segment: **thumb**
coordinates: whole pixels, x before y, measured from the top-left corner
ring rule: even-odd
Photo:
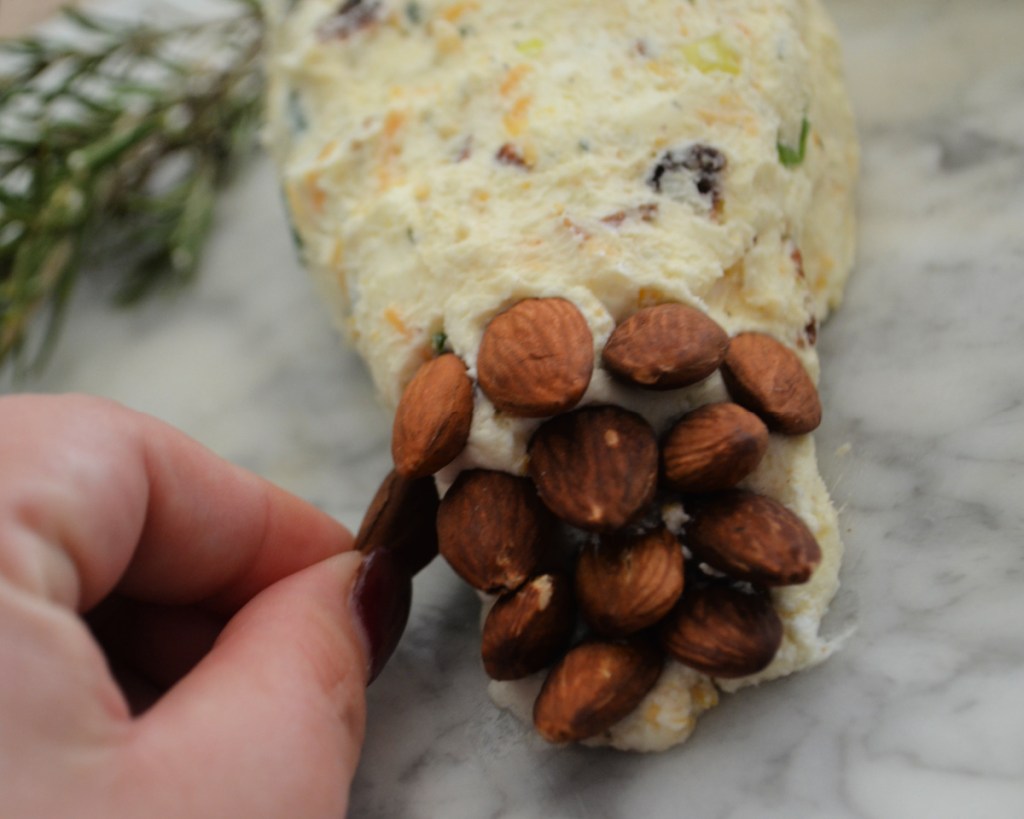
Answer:
[[[233,617],[208,655],[138,722],[130,765],[130,792],[144,802],[138,815],[154,816],[343,817],[364,734],[365,685],[395,646],[408,617],[412,582],[383,551],[366,558],[351,552],[326,559],[263,590]]]

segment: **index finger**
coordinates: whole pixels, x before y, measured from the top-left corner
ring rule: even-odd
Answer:
[[[232,611],[273,582],[332,555],[352,548],[352,536],[342,525],[309,503],[228,462],[169,425],[109,401],[83,396],[15,396],[0,400],[0,546],[0,574],[80,611],[88,609],[115,588],[131,596],[153,602],[183,604],[208,601],[219,610]]]

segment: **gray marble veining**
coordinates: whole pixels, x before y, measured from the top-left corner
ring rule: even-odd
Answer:
[[[371,690],[367,746],[353,794],[352,816],[523,819],[531,817],[822,817],[1015,819],[1024,815],[1024,356],[1024,59],[1024,4],[1016,0],[858,0],[830,0],[844,39],[848,77],[863,139],[860,255],[844,306],[821,332],[825,421],[818,435],[819,459],[841,512],[848,553],[834,620],[857,625],[844,650],[818,669],[733,696],[704,718],[690,743],[657,757],[549,747],[489,703],[479,662],[476,598],[438,561],[418,579],[411,627],[393,662]],[[218,214],[219,228],[197,287],[133,312],[117,312],[82,288],[62,345],[46,376],[21,387],[49,391],[82,390],[107,395],[176,423],[222,454],[313,500],[354,528],[389,462],[388,425],[357,358],[339,344],[294,257],[270,166],[261,161],[226,195]]]

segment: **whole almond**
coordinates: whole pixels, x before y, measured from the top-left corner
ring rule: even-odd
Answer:
[[[726,585],[715,584],[687,590],[676,609],[669,615],[660,631],[663,646],[668,654],[680,662],[712,677],[733,678],[754,674],[767,666],[775,655],[783,637],[783,626],[767,595],[762,593],[750,594]]]
[[[603,364],[617,378],[644,388],[662,390],[684,387],[702,380],[712,374],[721,365],[729,343],[728,335],[716,322],[699,309],[683,304],[671,303],[643,308],[618,325],[611,335],[602,353]]]
[[[652,645],[635,641],[628,643],[596,642],[584,643],[571,650],[550,672],[534,704],[533,719],[538,733],[549,742],[560,743],[583,740],[603,732],[634,710],[658,680],[664,663],[661,655]]]
[[[698,502],[687,507],[693,518],[686,526],[684,542],[698,559],[736,579],[748,581],[760,586],[778,586],[805,583],[821,560],[821,550],[815,538],[800,518],[780,503],[766,496],[743,490],[731,490],[702,498]]]
[[[440,551],[456,573],[477,589],[494,592],[518,588],[534,573],[541,562],[545,515],[530,481],[502,472],[483,470],[462,472],[441,501],[437,517],[437,528]]]
[[[509,680],[520,679],[552,664],[567,648],[575,627],[575,614],[571,584],[565,576],[557,574],[545,574],[531,580],[517,590],[501,595],[489,611],[483,627],[481,653],[485,671],[494,680]]]
[[[684,416],[673,426],[663,441],[661,456],[663,473],[669,486],[677,491],[690,493],[719,491],[733,487],[753,471],[761,461],[767,449],[769,435],[767,427],[757,416],[734,403],[716,403],[702,406]]]
[[[594,359],[592,334],[584,317],[571,302],[560,298],[524,299],[491,320],[484,332],[477,360],[477,370],[480,387],[496,408],[515,416],[544,417],[571,409],[580,401],[590,382]]]
[[[762,333],[749,332],[737,335],[731,341],[721,369],[723,379],[733,400],[759,415],[772,431],[793,435],[811,432],[820,424],[822,411],[817,389],[800,360],[793,351],[772,337]]]
[[[401,562],[411,577],[426,566],[438,553],[436,522],[439,500],[433,478],[407,479],[392,470],[379,487],[365,515],[355,540],[355,548],[366,555],[379,549],[389,551]]]
[[[625,636],[655,624],[667,614],[682,593],[684,584],[682,546],[667,529],[661,527],[640,535],[617,535],[586,547],[582,550],[577,563],[575,581],[577,600],[585,621],[598,633],[610,636]]]
[[[455,354],[447,353],[422,365],[404,391],[397,408],[393,426],[392,453],[396,469],[404,477],[422,477],[432,474],[448,464],[461,453],[469,437],[473,411],[473,386],[462,361]]]
[[[614,407],[587,407],[551,419],[540,426],[530,441],[528,471],[544,504],[559,517],[571,524],[592,531],[606,531],[622,527],[638,516],[654,497],[657,482],[658,454],[654,431],[640,415]]]

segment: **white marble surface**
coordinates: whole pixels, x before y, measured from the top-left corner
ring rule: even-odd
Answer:
[[[371,690],[368,741],[353,795],[352,816],[523,819],[530,817],[823,817],[1015,819],[1024,815],[1024,188],[1024,4],[1018,0],[829,0],[844,36],[849,78],[864,142],[860,259],[845,305],[821,333],[825,420],[818,437],[823,470],[840,506],[848,552],[836,620],[858,625],[844,651],[816,670],[731,697],[702,721],[689,744],[656,757],[548,747],[490,705],[477,655],[477,601],[439,561],[419,577],[410,629],[392,663]],[[224,455],[317,502],[353,528],[388,465],[388,427],[358,361],[338,343],[294,258],[270,167],[260,161],[224,197],[202,279],[193,289],[129,313],[115,310],[84,288],[79,291],[59,353],[44,376],[17,387],[45,391],[81,390],[107,395],[172,421]]]

